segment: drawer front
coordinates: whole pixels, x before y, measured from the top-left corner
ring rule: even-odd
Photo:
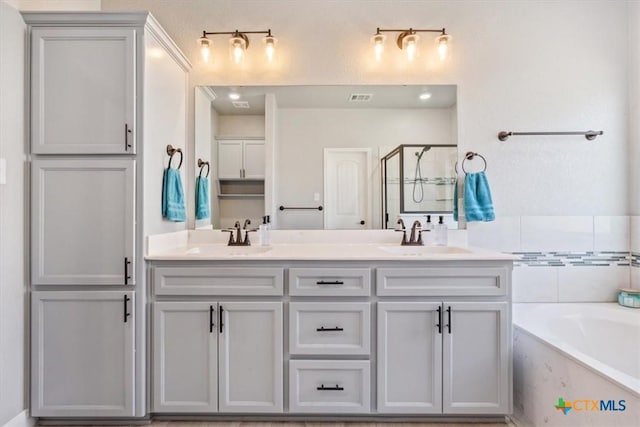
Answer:
[[[153,271],[154,292],[158,295],[182,295],[257,296],[274,295],[279,296],[283,295],[283,268],[212,268],[190,267],[155,267]]]
[[[304,303],[292,302],[289,306],[289,350],[291,354],[345,355],[350,354],[362,355],[370,353],[370,303]]]
[[[299,296],[366,296],[370,295],[370,280],[371,274],[369,269],[365,268],[291,268],[289,271],[289,291],[290,295]]]
[[[377,295],[382,296],[503,296],[507,294],[508,279],[510,272],[506,267],[481,267],[477,268],[410,268],[406,269],[386,268],[377,269]]]
[[[291,413],[368,413],[370,409],[371,394],[370,389],[370,361],[343,361],[291,360],[289,364],[289,407]]]

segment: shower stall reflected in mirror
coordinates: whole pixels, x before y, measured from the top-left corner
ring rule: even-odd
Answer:
[[[438,215],[451,215],[453,210],[454,191],[457,178],[455,167],[457,156],[457,145],[420,145],[404,144],[395,148],[381,159],[382,223],[384,228],[395,228],[397,219],[404,215],[432,215],[432,221],[436,221]]]

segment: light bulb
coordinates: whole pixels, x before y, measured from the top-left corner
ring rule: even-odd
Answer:
[[[262,40],[265,44],[265,51],[267,58],[268,61],[272,63],[273,59],[275,51],[275,45],[277,41],[274,37],[269,34]]]
[[[430,99],[432,96],[432,94],[428,92],[424,92],[419,95],[419,99],[424,101]]]
[[[246,46],[246,40],[239,35],[234,35],[230,40],[231,53],[233,59],[236,64],[240,64],[244,57]]]
[[[382,34],[377,33],[372,37],[372,41],[374,46],[374,50],[375,58],[377,61],[381,61],[382,55],[384,50],[384,46],[385,36]]]
[[[211,42],[207,37],[203,37],[198,39],[198,42],[200,46],[200,50],[202,58],[204,62],[208,62],[210,57],[210,50]]]
[[[447,58],[448,54],[448,44],[451,38],[451,36],[446,34],[443,34],[436,38],[437,49],[440,60],[444,60]]]
[[[232,100],[239,100],[241,96],[240,95],[240,94],[236,92],[232,92],[228,94],[228,97]]]
[[[417,34],[412,34],[410,33],[405,36],[402,41],[403,47],[406,53],[407,59],[409,61],[413,61],[417,55],[417,45],[419,38]]]

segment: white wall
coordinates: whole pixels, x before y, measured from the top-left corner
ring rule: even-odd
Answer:
[[[629,2],[628,21],[629,37],[628,62],[629,66],[628,70],[629,86],[628,94],[629,110],[628,114],[629,136],[629,166],[630,170],[629,183],[629,197],[631,220],[631,251],[640,254],[640,139],[640,93],[640,2]],[[640,288],[640,267],[631,267],[631,278],[633,287]]]
[[[0,184],[0,426],[12,419],[26,407],[25,396],[26,322],[25,311],[27,304],[26,269],[27,267],[25,249],[27,238],[27,202],[25,197],[27,185],[27,172],[25,150],[24,89],[24,68],[25,24],[17,11],[4,2],[0,2],[0,158],[6,159],[7,169],[6,185]]]
[[[314,193],[319,193],[320,200],[324,200],[323,177],[323,153],[325,148],[372,148],[372,156],[374,161],[372,181],[377,201],[379,192],[379,158],[400,144],[453,144],[451,109],[300,109],[280,108],[278,112],[278,175],[280,179],[278,191],[280,200],[276,200],[276,205],[295,206],[315,206],[322,203],[313,200]],[[276,211],[279,228],[323,228],[323,216],[321,212],[313,211]],[[374,203],[372,215],[379,227],[379,203]]]
[[[573,215],[577,214],[626,215],[628,207],[627,123],[625,118],[627,81],[627,31],[594,31],[598,28],[626,28],[627,2],[595,1],[591,2],[489,1],[436,2],[351,0],[342,2],[277,0],[158,2],[150,0],[102,0],[103,9],[150,9],[195,64],[190,80],[193,85],[307,84],[400,84],[457,83],[460,152],[472,150],[482,153],[489,161],[488,171],[498,215]],[[453,36],[451,59],[442,65],[435,58],[429,36],[425,34],[422,55],[413,65],[407,65],[398,49],[389,41],[382,64],[374,63],[369,39],[377,27],[445,27]],[[201,29],[218,30],[238,27],[250,29],[270,28],[279,40],[276,64],[264,65],[258,38],[253,38],[244,65],[236,66],[229,61],[226,46],[205,65],[200,58],[195,40]],[[579,137],[513,138],[503,145],[495,137],[500,130],[576,130],[592,128],[606,132],[592,144]],[[213,41],[226,45],[224,37]]]
[[[257,137],[264,138],[265,134],[265,115],[219,115],[218,124],[218,132],[217,137]]]

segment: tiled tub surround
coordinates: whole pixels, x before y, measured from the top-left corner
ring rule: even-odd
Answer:
[[[513,274],[514,302],[611,302],[616,300],[618,289],[631,286],[640,287],[640,270],[637,256],[640,252],[640,239],[634,237],[640,230],[640,221],[637,216],[501,216],[491,223],[468,223],[468,241],[471,246],[479,246],[516,254],[520,258],[516,263]]]
[[[640,388],[637,340],[625,339],[626,335],[637,336],[640,332],[637,320],[640,311],[622,307],[615,304],[514,304],[514,412],[519,425],[526,426],[635,426],[640,425]],[[620,409],[619,400],[625,400],[626,409],[622,411],[584,411],[570,410],[566,415],[555,407],[560,397],[567,401],[584,400],[616,400],[616,408]]]

